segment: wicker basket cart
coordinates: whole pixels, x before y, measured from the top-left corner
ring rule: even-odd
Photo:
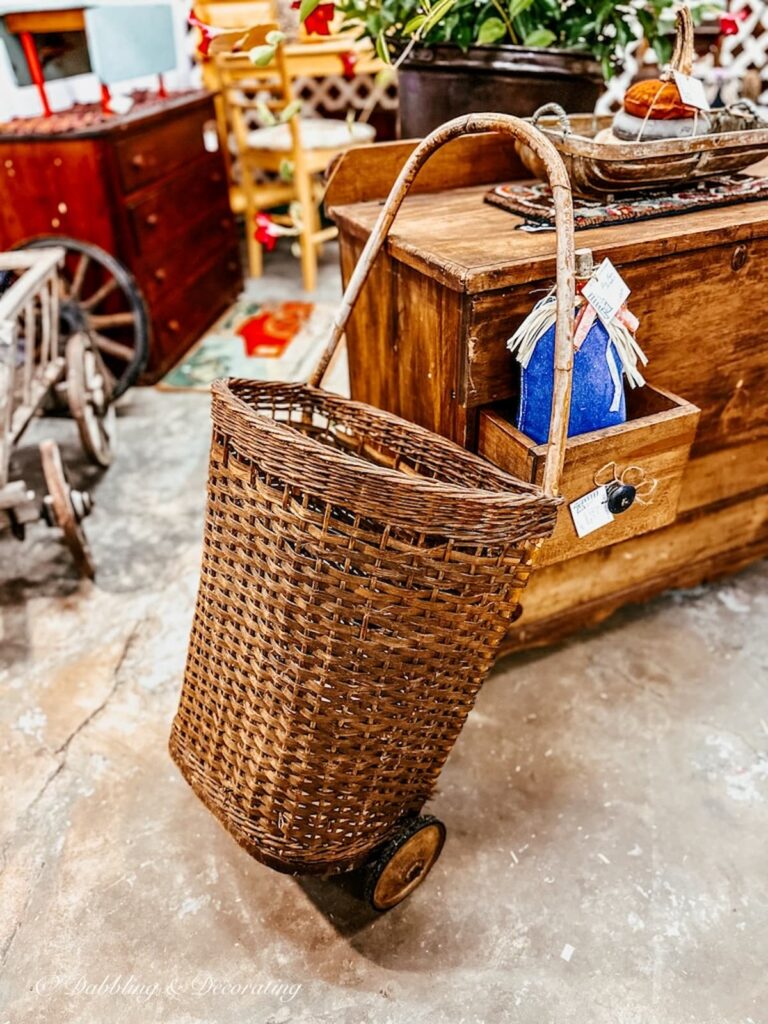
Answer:
[[[280,871],[329,875],[366,866],[368,898],[377,911],[395,906],[420,884],[438,857],[446,834],[441,821],[421,814],[521,599],[539,544],[554,530],[569,411],[574,297],[573,230],[570,186],[561,159],[544,135],[519,118],[480,113],[450,121],[421,142],[402,169],[349,282],[326,350],[309,385],[230,380],[213,385],[213,426],[202,571],[182,692],[170,739],[171,754],[196,794],[250,854]],[[558,302],[553,411],[543,487],[517,480],[444,439],[385,412],[322,391],[320,384],[357,298],[405,196],[423,163],[440,147],[460,135],[493,131],[519,139],[540,154],[556,199]]]

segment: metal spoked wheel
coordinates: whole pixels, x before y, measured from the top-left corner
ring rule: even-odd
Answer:
[[[99,352],[85,333],[79,332],[69,338],[66,345],[66,393],[69,409],[77,424],[83,448],[90,460],[104,469],[110,465],[113,453],[115,429],[115,415],[108,390],[109,375]]]
[[[365,896],[372,907],[381,912],[389,910],[407,898],[424,880],[438,859],[445,841],[446,831],[444,824],[434,816],[422,816],[408,820],[397,835],[380,851],[366,868]]]
[[[64,540],[72,555],[81,575],[91,579],[95,578],[95,565],[81,523],[90,512],[92,507],[89,493],[74,490],[70,487],[63,465],[58,446],[55,442],[48,440],[41,443],[39,447],[44,475],[48,492],[43,504],[44,515],[49,525],[59,527],[63,532]]]
[[[60,288],[60,333],[63,342],[78,332],[87,333],[100,354],[108,376],[109,401],[113,401],[135,383],[146,365],[149,346],[149,320],[144,300],[132,275],[117,259],[100,247],[63,236],[43,236],[22,243],[18,248],[43,248],[59,246],[66,250],[64,265],[59,272]]]

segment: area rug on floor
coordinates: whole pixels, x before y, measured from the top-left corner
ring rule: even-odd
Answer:
[[[335,308],[328,304],[301,302],[260,303],[243,296],[228,311],[160,382],[159,387],[166,389],[207,390],[212,381],[220,377],[240,377],[258,380],[299,381],[309,376],[329,336]]]

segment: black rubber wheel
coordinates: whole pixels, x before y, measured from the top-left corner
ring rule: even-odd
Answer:
[[[366,875],[364,892],[366,900],[376,911],[383,912],[393,908],[405,899],[424,881],[439,857],[445,841],[446,831],[444,824],[434,816],[426,815],[407,819],[398,834],[376,853],[365,869]]]
[[[66,250],[64,265],[59,271],[60,291],[59,339],[64,348],[70,336],[82,331],[87,333],[98,350],[109,373],[109,400],[114,400],[135,383],[147,365],[150,327],[146,305],[134,278],[124,265],[108,252],[97,246],[67,237],[50,235],[35,237],[14,247],[35,249],[59,246]]]

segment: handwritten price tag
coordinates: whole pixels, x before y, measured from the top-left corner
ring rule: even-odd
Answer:
[[[623,280],[610,260],[606,258],[584,287],[582,293],[589,303],[593,307],[604,324],[608,326],[612,322],[619,310],[624,304],[630,293],[630,289]]]
[[[703,111],[710,111],[710,105],[705,93],[703,81],[676,70],[673,73],[675,83],[683,103]]]
[[[614,517],[608,508],[607,502],[608,498],[606,486],[601,486],[570,503],[569,507],[577,535],[581,538],[614,521]]]

